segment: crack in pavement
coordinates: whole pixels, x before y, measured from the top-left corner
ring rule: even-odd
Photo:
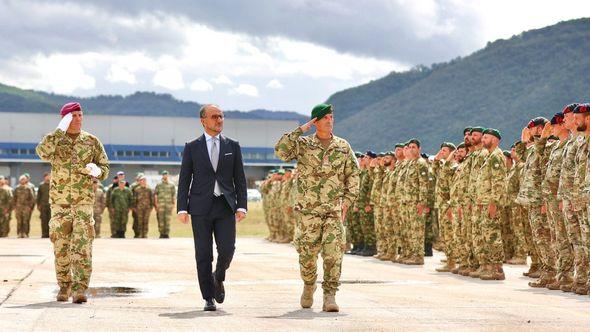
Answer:
[[[13,287],[7,295],[0,303],[0,307],[2,307],[10,298],[13,294],[21,285],[34,271],[37,267],[45,263],[49,256],[45,256],[45,257],[41,262],[34,266],[33,267],[24,277],[19,280],[17,284]]]

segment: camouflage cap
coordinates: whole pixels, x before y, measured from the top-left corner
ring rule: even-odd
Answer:
[[[162,170],[160,174],[163,175],[167,175],[170,173],[166,170],[163,170],[163,172]]]
[[[325,115],[330,114],[333,112],[333,108],[331,104],[326,104],[322,103],[317,105],[312,109],[311,116],[312,119],[315,118],[319,120],[325,116]]]

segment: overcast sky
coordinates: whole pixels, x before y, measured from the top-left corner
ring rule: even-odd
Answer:
[[[20,87],[80,96],[103,94],[129,94],[139,90],[169,93],[182,100],[219,103],[225,109],[247,110],[257,108],[292,110],[307,114],[312,106],[327,99],[334,92],[364,83],[393,71],[406,70],[416,65],[447,61],[458,56],[465,56],[485,46],[487,41],[510,37],[523,31],[554,24],[560,21],[590,16],[590,1],[491,0],[487,1],[463,0],[258,0],[210,1],[182,0],[154,1],[129,0],[63,1],[0,0],[0,82]]]

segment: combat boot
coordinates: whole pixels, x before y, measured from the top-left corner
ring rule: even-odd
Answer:
[[[564,292],[572,292],[574,289],[575,283],[570,283],[572,284],[562,284],[559,289]]]
[[[63,286],[65,287],[60,287],[60,289],[57,295],[56,300],[60,302],[67,302],[71,294],[71,290],[69,286]]]
[[[441,267],[435,269],[435,271],[440,272],[451,272],[454,268],[455,270],[455,265],[454,260],[450,259],[447,259],[447,263]]]
[[[450,272],[454,274],[458,274],[461,268],[461,266],[460,265],[456,265],[455,268],[453,268]]]
[[[379,260],[384,261],[390,261],[392,259],[392,255],[391,255],[388,253],[384,253],[379,259]]]
[[[432,243],[425,243],[424,248],[424,256],[427,257],[432,257],[433,255],[433,250]]]
[[[526,260],[527,259],[523,258],[514,257],[506,261],[506,264],[515,265],[524,265],[526,264]]]
[[[547,286],[547,285],[555,282],[556,281],[555,277],[551,276],[543,275],[542,277],[535,281],[530,282],[527,284],[531,287],[536,288],[543,288]]]
[[[303,292],[301,296],[300,303],[302,308],[310,308],[313,304],[313,295],[317,287],[315,283],[310,285],[308,284],[304,284],[304,287]]]
[[[469,273],[468,276],[472,278],[479,278],[482,273],[484,269],[484,268],[482,265],[475,270]]]
[[[78,291],[73,295],[72,302],[73,303],[79,304],[87,302],[87,297],[83,291]]]
[[[462,275],[463,276],[469,276],[471,272],[474,272],[475,270],[474,268],[468,267],[461,267],[461,269],[459,269],[458,274]]]
[[[480,279],[483,280],[505,280],[505,275],[501,264],[497,264],[497,265],[488,266],[486,269],[485,267],[483,271],[480,275]]]
[[[360,254],[361,256],[366,257],[370,257],[374,255],[375,253],[375,247],[373,246],[365,246],[365,247],[361,253]]]
[[[528,277],[531,278],[540,278],[540,273],[539,266],[536,264],[532,264],[527,272],[523,272],[523,275]]]
[[[409,265],[423,265],[424,263],[424,259],[419,257],[412,257],[403,261],[404,264]]]
[[[326,312],[339,312],[339,307],[336,302],[335,299],[335,295],[333,294],[328,293],[324,293],[323,298],[323,306],[322,310]]]
[[[574,282],[572,278],[571,277],[562,275],[561,277],[554,282],[547,285],[545,286],[550,290],[560,290],[562,285],[573,284]]]
[[[364,249],[365,246],[364,243],[359,243],[361,244],[355,245],[355,246],[351,252],[352,255],[360,255],[360,254]]]
[[[579,295],[587,295],[588,293],[588,286],[585,284],[576,284],[575,290],[573,287],[574,292]]]

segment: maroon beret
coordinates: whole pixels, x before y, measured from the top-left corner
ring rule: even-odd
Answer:
[[[76,111],[80,111],[82,110],[80,104],[77,102],[69,102],[71,103],[67,103],[61,108],[60,115],[63,117],[69,113]]]

